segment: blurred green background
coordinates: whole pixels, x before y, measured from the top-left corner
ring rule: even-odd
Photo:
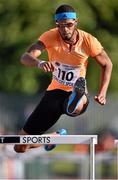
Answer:
[[[90,33],[98,38],[111,58],[114,66],[113,70],[112,79],[110,85],[109,92],[117,93],[118,89],[118,84],[117,86],[118,78],[117,73],[118,65],[117,61],[118,57],[117,49],[118,35],[118,0],[104,0],[104,2],[101,0],[64,0],[43,0],[45,1],[37,0],[0,0],[0,91],[9,92],[17,92],[29,94],[35,94],[42,91],[46,88],[50,81],[50,74],[46,74],[34,68],[27,68],[20,64],[20,57],[31,44],[36,41],[41,34],[51,28],[55,27],[54,14],[57,7],[62,4],[66,3],[72,5],[75,9],[78,15],[79,20],[78,27]],[[90,62],[89,65],[87,77],[89,89],[91,91],[97,90],[99,81],[99,77],[100,69],[93,60],[89,59]],[[40,58],[47,59],[47,55],[45,52]]]

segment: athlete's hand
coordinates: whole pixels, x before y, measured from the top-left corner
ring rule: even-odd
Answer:
[[[53,72],[54,71],[54,67],[53,66],[50,62],[44,61],[40,61],[38,65],[38,68],[42,69],[44,72]]]
[[[102,105],[105,105],[106,103],[106,95],[102,94],[98,94],[100,95],[97,95],[94,97],[95,101]]]

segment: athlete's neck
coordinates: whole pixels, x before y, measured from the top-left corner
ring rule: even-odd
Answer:
[[[63,39],[65,43],[72,45],[71,46],[76,44],[79,39],[79,34],[77,30],[78,29],[75,29],[70,39],[68,40]]]

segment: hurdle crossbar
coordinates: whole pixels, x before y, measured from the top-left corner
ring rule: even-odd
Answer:
[[[118,139],[115,139],[116,152],[116,162],[117,160],[116,164],[117,168],[116,167],[117,171],[117,180],[118,178]]]
[[[90,146],[90,178],[91,180],[95,180],[95,144],[97,144],[97,135],[53,135],[46,134],[42,135],[9,135],[1,135],[0,138],[0,144],[89,144]]]

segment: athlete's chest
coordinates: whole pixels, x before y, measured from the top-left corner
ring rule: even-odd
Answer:
[[[72,45],[71,48],[69,44],[65,43],[62,41],[58,41],[57,45],[52,47],[51,52],[51,58],[50,60],[52,61],[56,59],[57,60],[58,58],[60,62],[69,64],[76,65],[83,63],[85,63],[86,59],[87,61],[88,55],[88,53],[87,55],[86,50],[84,46],[83,45],[82,41],[80,41],[77,43],[75,44],[77,45]]]
[[[75,66],[67,64],[63,64],[63,63],[57,61],[53,61],[52,63],[54,67],[53,75],[53,79],[57,80],[59,83],[69,86],[73,86],[75,82],[80,75],[80,72],[82,67],[80,66]]]

